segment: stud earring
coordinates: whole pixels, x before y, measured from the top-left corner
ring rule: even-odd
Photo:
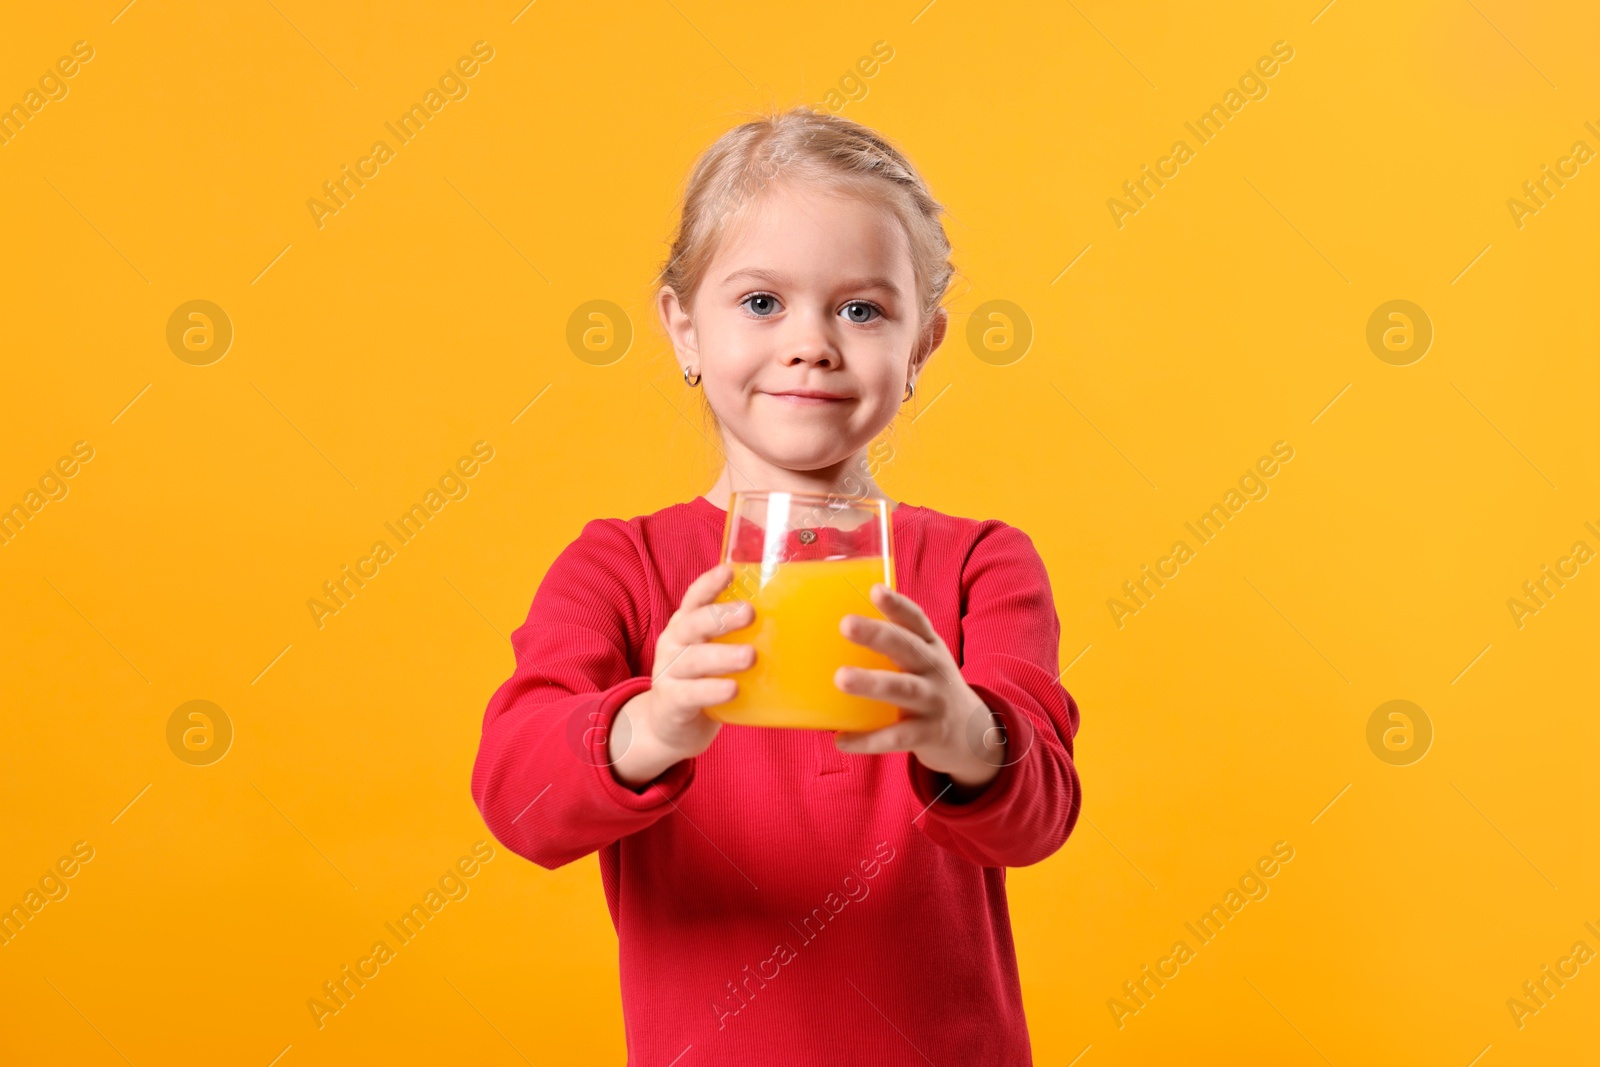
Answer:
[[[693,387],[698,386],[701,380],[702,375],[697,373],[691,378],[689,370],[686,367],[683,371],[683,375],[686,385]]]

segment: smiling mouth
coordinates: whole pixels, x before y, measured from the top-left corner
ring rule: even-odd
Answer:
[[[793,393],[766,393],[775,399],[784,402],[801,406],[821,406],[842,404],[851,399],[847,397],[806,395]]]

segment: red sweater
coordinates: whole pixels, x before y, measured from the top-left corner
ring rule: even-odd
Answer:
[[[513,642],[517,668],[488,703],[471,791],[489,829],[507,848],[550,870],[595,852],[619,943],[621,992],[630,1066],[675,1067],[728,1064],[1025,1065],[1031,1058],[1005,890],[1005,867],[1035,864],[1058,850],[1076,823],[1081,789],[1071,754],[1079,709],[1058,680],[1059,625],[1045,568],[1028,535],[1000,521],[965,519],[902,503],[892,511],[896,587],[923,608],[961,666],[961,675],[1005,725],[1008,762],[982,792],[962,805],[938,796],[949,780],[905,754],[840,754],[830,732],[725,725],[705,754],[678,762],[638,792],[616,780],[607,763],[607,731],[620,705],[650,686],[656,640],[693,579],[717,563],[726,512],[700,497],[641,517],[591,520],[551,565]]]

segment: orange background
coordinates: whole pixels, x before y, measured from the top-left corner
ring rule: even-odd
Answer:
[[[962,282],[951,297],[952,331],[895,428],[880,480],[895,499],[1021,526],[1046,558],[1062,623],[1064,682],[1082,705],[1083,821],[1057,856],[1008,876],[1026,1005],[1039,1063],[1550,1064],[1594,1059],[1600,968],[1590,962],[1520,1028],[1506,1002],[1584,941],[1596,951],[1594,652],[1600,575],[1592,562],[1520,621],[1507,603],[1581,541],[1600,550],[1594,306],[1600,170],[1589,161],[1534,215],[1506,205],[1600,126],[1593,5],[1466,2],[1243,4],[1137,11],[1098,0],[1066,5],[657,3],[225,4],[109,0],[12,10],[0,39],[0,103],[20,102],[79,40],[94,50],[0,149],[7,232],[1,282],[0,506],[41,504],[0,550],[6,625],[0,905],[21,901],[78,841],[94,852],[0,953],[0,1061],[85,1063],[622,1062],[615,940],[592,858],[549,873],[496,846],[487,864],[470,859],[486,833],[467,789],[484,703],[513,665],[508,642],[550,561],[590,517],[640,515],[703,491],[717,472],[697,408],[648,309],[680,185],[696,154],[748,109],[828,101],[900,142],[946,204]],[[320,228],[307,206],[480,40],[494,55]],[[317,624],[306,605],[482,441],[493,453],[343,609]],[[1294,456],[1132,616],[1107,607],[1280,440]],[[451,902],[320,1030],[306,1004],[466,857]],[[1185,931],[1281,840],[1294,854],[1203,948]],[[1208,144],[1186,130],[1281,40],[1294,52]],[[1416,304],[1434,331],[1426,353],[1369,348],[1368,318],[1392,299]],[[168,319],[194,299],[220,307],[234,336],[223,354],[169,347]],[[1181,138],[1194,155],[1120,227],[1106,203]],[[1183,938],[1195,955],[1134,1015],[1107,1004]],[[569,345],[568,320],[591,300],[615,303],[611,351]],[[1393,699],[1420,709],[1387,749],[1368,721]],[[93,455],[58,482],[46,473],[81,440]],[[195,699],[217,707],[208,728],[173,713]]]

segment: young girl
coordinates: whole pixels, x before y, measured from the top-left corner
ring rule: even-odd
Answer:
[[[1027,534],[998,520],[972,520],[891,501],[896,589],[874,584],[870,599],[885,619],[846,615],[842,634],[889,657],[899,671],[840,667],[836,687],[899,706],[900,722],[865,734],[728,726],[703,714],[738,690],[730,677],[755,661],[752,645],[710,641],[753,622],[750,605],[712,602],[733,576],[718,560],[730,489],[806,490],[887,499],[871,478],[866,449],[913,394],[916,378],[945,336],[950,247],[929,189],[900,151],[859,123],[802,108],[730,129],[701,157],[690,178],[670,259],[659,278],[658,309],[689,387],[702,387],[720,434],[726,464],[706,494],[641,517],[591,520],[551,565],[513,642],[517,669],[489,700],[471,786],[488,828],[507,848],[551,870],[595,851],[617,938],[629,1065],[858,1064],[1022,1065],[1032,1062],[1005,894],[1005,868],[1043,861],[1062,845],[1076,822],[1080,792],[1071,750],[1079,709],[1059,683],[1059,627],[1045,567]]]

